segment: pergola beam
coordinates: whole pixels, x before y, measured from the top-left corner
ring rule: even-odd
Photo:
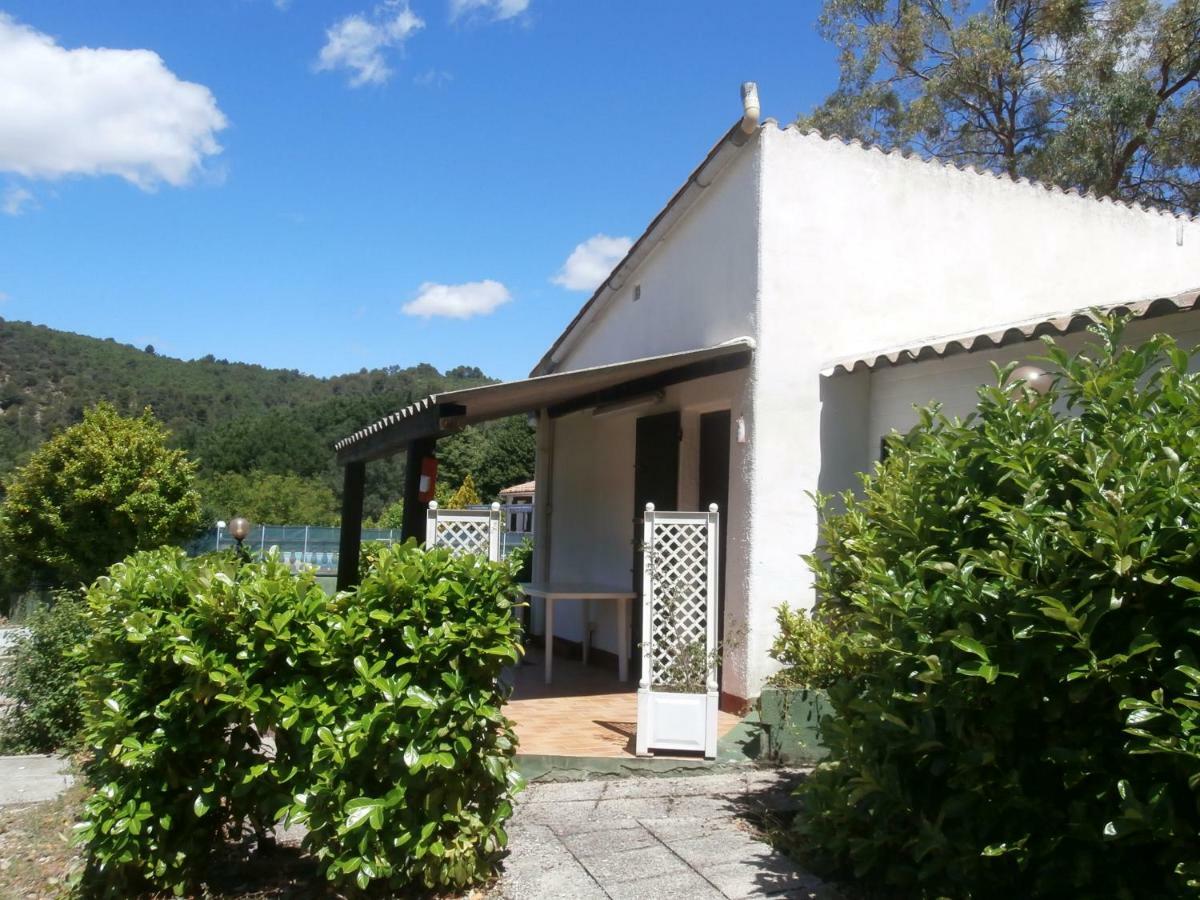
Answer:
[[[365,486],[365,462],[351,462],[344,466],[343,499],[339,545],[339,553],[336,590],[348,590],[358,582],[358,565],[361,547],[361,540]]]

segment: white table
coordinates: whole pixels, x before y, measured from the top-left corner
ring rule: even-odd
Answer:
[[[617,603],[619,677],[622,682],[628,680],[630,610],[637,593],[629,589],[595,584],[561,583],[524,583],[519,586],[527,596],[544,598],[545,604],[545,683],[552,683],[552,671],[554,628],[554,605],[557,600],[581,600],[585,602],[585,617],[582,649],[584,665],[588,660],[590,637],[590,614],[592,601],[612,601]]]

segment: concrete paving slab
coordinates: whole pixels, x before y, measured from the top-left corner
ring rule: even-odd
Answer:
[[[802,870],[776,853],[777,858],[730,862],[705,869],[702,873],[703,877],[731,900],[742,900],[746,898],[780,896],[791,898],[804,898],[815,894],[822,886],[822,881]]]
[[[771,859],[779,855],[772,847],[755,839],[748,833],[732,828],[725,828],[694,838],[674,840],[668,843],[672,850],[691,866],[703,873],[708,869],[726,864],[733,860],[745,863]]]
[[[684,871],[664,875],[607,885],[605,889],[612,900],[724,900],[724,895],[697,873],[690,871]]]
[[[745,773],[725,773],[708,776],[698,776],[627,779],[608,781],[604,793],[604,799],[668,797],[688,797],[702,795],[740,794],[745,792],[747,784]]]
[[[524,798],[529,802],[555,802],[589,800],[599,800],[611,782],[607,780],[593,780],[591,781],[559,782],[532,784],[524,792]]]
[[[755,772],[674,778],[642,778],[577,785],[536,785],[519,798],[510,830],[510,852],[498,890],[500,897],[525,899],[591,897],[707,900],[756,897],[817,897],[822,883],[753,835],[744,817],[747,812],[763,808],[763,797],[788,796],[790,773]]]
[[[46,755],[0,756],[0,806],[41,802],[54,799],[74,783],[74,776],[70,774],[68,762],[60,757]]]
[[[587,859],[625,851],[653,846],[660,846],[660,841],[649,831],[640,825],[630,828],[624,828],[613,830],[601,830],[565,835],[560,838],[564,846],[577,858],[586,864]]]
[[[690,870],[688,865],[664,845],[657,843],[653,846],[628,850],[582,860],[583,865],[603,888],[623,882],[651,878]]]
[[[705,817],[685,816],[670,816],[664,818],[642,819],[641,824],[659,839],[668,844],[676,841],[702,837],[714,833],[725,833],[729,827],[728,821],[724,819],[710,819]]]

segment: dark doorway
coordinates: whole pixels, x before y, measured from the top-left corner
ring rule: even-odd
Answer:
[[[680,412],[672,412],[638,418],[636,422],[635,445],[635,467],[633,539],[633,583],[638,593],[631,618],[633,655],[631,670],[635,678],[640,676],[642,620],[642,601],[641,597],[643,556],[642,552],[644,511],[646,503],[653,502],[657,509],[677,510],[678,498],[679,447],[681,437]]]
[[[729,410],[701,414],[699,428],[699,510],[707,510],[710,504],[717,503],[719,512],[719,559],[717,597],[718,643],[724,642],[725,596],[725,575],[728,522],[731,415]]]

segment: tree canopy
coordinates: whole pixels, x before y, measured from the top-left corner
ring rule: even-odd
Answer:
[[[200,524],[200,496],[195,489],[195,465],[182,450],[167,448],[167,431],[147,409],[139,417],[123,417],[109,404],[101,403],[83,413],[83,422],[61,431],[40,447],[10,480],[2,509],[0,545],[6,558],[2,564],[19,588],[36,581],[49,586],[91,581],[111,564],[137,550],[157,547],[193,536]]]
[[[800,124],[890,148],[895,147],[1120,199],[1163,205],[1192,215],[1200,212],[1200,0],[868,0],[824,0],[821,30],[839,48],[840,78],[837,89]]]
[[[247,472],[223,472],[202,479],[200,484],[206,523],[241,515],[256,523],[323,525],[334,525],[338,523],[336,499],[332,490],[321,482],[295,474],[282,474],[258,471]]]
[[[405,368],[393,366],[326,378],[214,359],[183,361],[111,341],[0,319],[0,482],[55,432],[81,421],[85,409],[99,401],[109,402],[119,414],[137,416],[148,405],[169,430],[169,445],[188,451],[197,462],[208,525],[238,508],[255,521],[284,524],[279,515],[298,525],[337,521],[342,480],[332,447],[336,440],[428,394],[487,383],[478,366],[458,366],[443,374],[427,363]],[[441,478],[452,490],[472,473],[482,497],[490,500],[504,487],[532,477],[534,434],[521,416],[470,428],[440,441]],[[403,454],[368,466],[364,511],[369,518],[379,516],[403,495]]]

